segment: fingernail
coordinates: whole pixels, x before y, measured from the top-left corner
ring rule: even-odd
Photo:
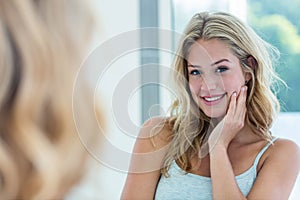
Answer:
[[[233,96],[236,97],[237,95],[236,91],[235,93],[234,91]]]
[[[247,90],[247,86],[243,86],[242,89],[242,91],[246,91]]]

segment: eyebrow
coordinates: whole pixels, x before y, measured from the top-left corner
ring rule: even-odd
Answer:
[[[219,60],[211,64],[210,66],[213,66],[218,64],[222,62],[226,62],[224,61],[229,62],[231,62],[227,59],[223,59]],[[196,65],[188,64],[188,67],[199,68],[202,66]]]

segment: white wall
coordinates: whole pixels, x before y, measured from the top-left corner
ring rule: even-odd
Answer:
[[[100,34],[96,35],[92,49],[87,59],[86,63],[90,63],[89,72],[89,77],[92,84],[98,83],[92,86],[99,98],[104,111],[107,126],[105,134],[102,138],[102,147],[99,151],[91,152],[93,157],[87,170],[87,176],[83,179],[82,183],[72,190],[67,199],[73,200],[86,199],[119,199],[120,195],[126,175],[125,171],[127,166],[134,141],[134,132],[132,136],[128,136],[125,129],[120,121],[118,113],[114,112],[113,100],[117,95],[117,106],[121,106],[120,113],[127,113],[129,116],[129,122],[138,125],[140,121],[140,114],[139,110],[140,104],[139,99],[140,97],[138,89],[123,94],[120,90],[122,81],[127,84],[126,80],[130,79],[130,83],[133,89],[139,84],[139,74],[137,69],[140,57],[139,51],[134,49],[139,43],[139,38],[137,32],[132,30],[139,28],[139,7],[138,0],[128,0],[124,1],[114,0],[93,0],[95,8],[100,20]],[[125,161],[120,166],[119,161]]]

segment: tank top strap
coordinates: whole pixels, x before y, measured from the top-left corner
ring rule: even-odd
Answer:
[[[273,141],[268,142],[264,147],[258,154],[255,159],[254,164],[255,168],[256,167],[260,159],[264,152],[268,149],[270,145],[274,143],[274,142],[279,138],[275,137],[271,140]]]

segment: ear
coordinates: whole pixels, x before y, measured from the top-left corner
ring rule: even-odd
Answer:
[[[253,72],[254,72],[257,66],[257,62],[255,58],[251,55],[248,56],[246,61],[248,65],[252,68]],[[252,77],[250,73],[248,72],[246,72],[245,75],[245,84],[246,84],[250,81]]]
[[[246,84],[250,81],[252,77],[250,73],[248,72],[246,72],[245,75],[245,84]]]
[[[257,62],[255,58],[251,55],[247,57],[247,63],[253,70],[254,71],[255,70],[257,66]]]

